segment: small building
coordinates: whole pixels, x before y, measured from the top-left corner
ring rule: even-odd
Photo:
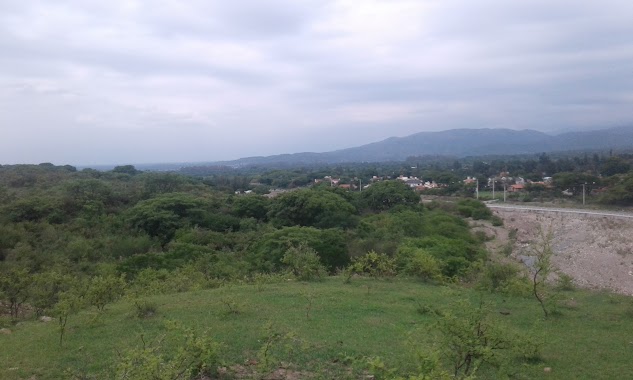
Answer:
[[[511,185],[509,189],[510,192],[521,192],[525,190],[525,185],[523,184],[513,184],[515,185]]]

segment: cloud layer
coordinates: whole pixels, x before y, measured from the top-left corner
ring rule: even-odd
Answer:
[[[223,160],[253,155],[331,150],[422,131],[462,128],[500,127],[549,131],[583,128],[597,128],[633,124],[633,2],[622,0],[589,1],[501,0],[332,0],[140,1],[6,1],[0,2],[0,163],[47,162],[79,164]]]

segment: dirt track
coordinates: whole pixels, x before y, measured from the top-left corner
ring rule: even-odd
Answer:
[[[530,245],[537,237],[539,225],[544,229],[551,228],[554,236],[553,243],[554,254],[553,263],[561,272],[572,276],[578,286],[590,288],[603,289],[633,296],[633,219],[624,217],[537,210],[493,208],[493,212],[503,218],[506,230],[517,229],[516,242],[512,256],[516,258],[528,251]]]

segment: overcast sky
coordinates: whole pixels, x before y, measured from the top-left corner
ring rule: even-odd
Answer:
[[[0,0],[0,164],[52,162],[58,164],[114,164],[160,162],[207,161],[305,151],[328,151],[419,132],[463,128],[527,128],[550,132],[577,129],[594,129],[633,124],[633,1],[627,0],[331,0],[186,0],[160,1],[74,0],[70,1]]]

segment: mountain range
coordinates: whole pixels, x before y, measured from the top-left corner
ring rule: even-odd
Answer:
[[[618,127],[614,128],[588,131],[568,132],[556,135],[552,135],[533,130],[491,129],[456,129],[437,132],[422,132],[403,137],[393,137],[377,142],[356,147],[320,153],[309,152],[244,158],[231,161],[214,162],[212,165],[239,167],[255,165],[269,165],[280,164],[289,165],[312,164],[330,164],[352,162],[370,162],[403,161],[408,157],[434,155],[460,157],[490,155],[517,155],[550,152],[579,151],[592,151],[610,149],[633,149],[633,127]]]

